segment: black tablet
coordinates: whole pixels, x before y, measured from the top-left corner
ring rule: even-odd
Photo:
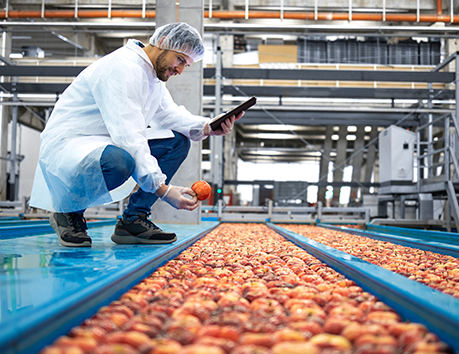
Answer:
[[[211,127],[213,131],[215,131],[219,129],[221,129],[221,123],[222,123],[227,119],[234,115],[237,116],[241,111],[245,111],[255,104],[256,102],[256,98],[257,97],[253,96],[252,97],[239,105],[230,110],[223,115],[217,118],[217,117],[212,120],[210,124]]]

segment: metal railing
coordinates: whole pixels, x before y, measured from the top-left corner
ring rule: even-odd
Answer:
[[[425,124],[418,127],[417,132],[417,179],[417,189],[418,193],[422,193],[427,186],[435,184],[441,184],[441,189],[445,190],[448,197],[448,204],[451,212],[454,218],[457,229],[459,230],[459,205],[454,185],[454,183],[459,182],[459,164],[456,153],[456,145],[457,135],[459,132],[459,127],[456,115],[453,112],[442,116]],[[426,141],[421,141],[421,134],[424,129],[432,128],[435,123],[441,123],[442,119],[444,124],[444,136],[436,140],[430,138]],[[454,133],[451,133],[451,128],[454,128]]]
[[[264,222],[289,222],[320,223],[318,222],[339,224],[352,223],[361,224],[370,222],[370,209],[362,207],[323,207],[322,202],[318,202],[315,206],[307,207],[296,207],[292,206],[286,207],[280,207],[274,206],[272,200],[268,200],[268,204],[264,206],[226,206],[221,199],[216,206],[202,206],[203,218],[210,217],[217,217],[219,221]]]

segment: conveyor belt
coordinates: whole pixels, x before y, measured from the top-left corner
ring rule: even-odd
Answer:
[[[36,353],[42,348],[93,314],[102,306],[107,305],[163,264],[216,227],[217,223],[206,222],[200,225],[160,225],[165,229],[176,232],[180,238],[175,244],[154,246],[148,245],[114,245],[109,239],[113,229],[112,225],[90,229],[90,234],[94,242],[92,248],[78,249],[61,247],[57,242],[57,237],[51,233],[27,236],[20,232],[14,237],[4,240],[10,236],[0,234],[0,253],[3,257],[3,267],[0,273],[0,354]],[[311,240],[275,225],[268,224],[271,228],[354,281],[365,290],[371,292],[396,310],[406,319],[424,324],[458,352],[459,348],[459,300],[360,259]]]
[[[401,316],[414,322],[423,323],[430,330],[438,335],[440,339],[449,344],[454,350],[459,351],[459,300],[451,296],[445,294],[402,276],[343,252],[309,239],[279,226],[269,223],[268,226],[330,266],[354,281],[365,290],[370,292],[395,309]]]
[[[428,251],[459,257],[459,235],[453,233],[429,231],[391,227],[374,228],[374,226],[370,229],[375,231],[368,231],[325,224],[317,224],[317,226],[323,227],[338,231],[346,232],[355,235],[368,237],[382,241],[386,241],[405,246],[412,247]]]
[[[30,226],[26,224],[22,231],[20,225],[0,233],[0,255],[2,262],[0,275],[0,354],[37,353],[42,348],[92,315],[102,306],[109,304],[156,269],[217,226],[217,223],[203,223],[199,225],[160,225],[163,229],[177,233],[178,241],[170,245],[117,245],[109,241],[115,221],[111,220],[111,226],[100,227],[101,224],[109,221],[89,223],[88,226],[99,226],[90,229],[89,233],[93,240],[93,246],[89,248],[67,248],[60,246],[54,233],[46,233],[45,225]]]

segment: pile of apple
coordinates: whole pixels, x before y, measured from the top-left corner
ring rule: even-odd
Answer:
[[[347,233],[308,225],[283,225],[282,226],[294,232],[326,245],[350,254],[369,262],[375,264],[419,282],[450,295],[459,298],[459,260],[451,256],[434,253],[432,252],[372,239],[367,237],[352,235]]]
[[[43,350],[41,354],[173,354],[352,354],[402,354],[450,353],[451,349],[421,324],[403,322],[397,313],[368,292],[364,291],[353,282],[265,226],[260,224],[223,224],[160,268],[108,306],[102,308],[93,316]]]

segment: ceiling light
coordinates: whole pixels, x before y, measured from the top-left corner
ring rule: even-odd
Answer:
[[[351,141],[355,141],[356,139],[356,135],[347,135],[346,138],[346,140]]]
[[[339,140],[339,135],[338,134],[334,134],[331,136],[332,140]]]
[[[23,54],[21,53],[10,53],[9,56],[9,58],[16,59],[21,59],[23,58]]]
[[[348,132],[355,132],[357,131],[357,127],[355,126],[348,126],[347,129]]]

